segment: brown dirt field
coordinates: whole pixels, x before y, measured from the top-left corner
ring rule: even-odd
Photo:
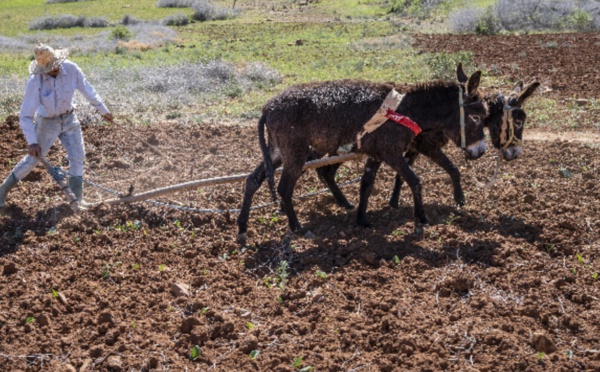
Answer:
[[[495,158],[492,150],[478,161],[466,163],[455,147],[447,150],[461,170],[469,204],[460,211],[453,207],[450,177],[426,159],[419,159],[414,167],[423,184],[425,208],[431,222],[421,241],[412,236],[412,198],[407,188],[402,191],[403,205],[397,210],[386,206],[394,175],[383,167],[369,206],[372,229],[354,226],[354,215],[336,207],[328,193],[297,200],[298,217],[318,238],[311,240],[288,235],[286,216],[277,215],[275,205],[252,212],[247,246],[236,244],[236,213],[201,213],[171,209],[146,203],[110,207],[103,205],[74,217],[48,174],[40,167],[10,194],[9,209],[13,215],[0,217],[0,371],[117,371],[121,370],[224,371],[296,371],[312,365],[315,371],[371,371],[514,370],[543,371],[600,370],[600,146],[593,128],[585,128],[590,134],[569,135],[537,129],[526,138],[524,152],[517,160],[505,164],[493,189],[482,189],[493,173]],[[172,123],[157,123],[152,127],[134,127],[137,133],[178,164],[172,165],[122,129],[106,126],[85,126],[88,179],[125,194],[131,185],[135,192],[191,180],[249,172],[260,159],[254,126],[182,126]],[[238,209],[244,185],[233,184],[179,193],[161,201],[200,208]],[[8,175],[25,143],[13,116],[0,125],[0,176]],[[300,195],[322,188],[313,170],[303,176],[295,194]],[[348,164],[339,171],[340,182],[352,180],[363,172],[361,164]],[[56,164],[64,164],[65,152],[57,145],[49,159]],[[111,196],[87,185],[86,194],[92,201]],[[351,200],[357,202],[358,182],[343,188]],[[269,202],[265,186],[255,197],[255,204]],[[174,294],[173,285],[187,285],[188,294]],[[189,357],[194,344],[203,351],[194,362]],[[248,355],[254,350],[260,353],[253,359]],[[292,365],[301,356],[298,368]]]
[[[512,81],[523,80],[538,80],[551,90],[550,97],[569,97],[600,98],[600,71],[598,67],[598,57],[600,53],[600,33],[571,33],[569,34],[554,34],[507,36],[503,35],[494,36],[421,34],[414,35],[413,47],[423,51],[442,52],[472,51],[476,63],[495,75],[504,76]]]

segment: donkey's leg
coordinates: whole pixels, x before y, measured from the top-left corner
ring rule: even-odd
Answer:
[[[459,170],[448,157],[444,154],[440,148],[430,148],[422,153],[427,156],[446,171],[449,175],[452,181],[454,194],[454,200],[458,206],[463,206],[465,203],[465,199],[461,185],[460,177],[461,178]]]
[[[399,208],[399,197],[402,185],[403,185],[403,180],[400,175],[396,173],[392,193],[390,197],[389,203],[390,207],[395,208]],[[418,153],[414,153],[407,157],[409,166],[413,165],[419,154]]]
[[[316,171],[319,178],[323,183],[325,183],[331,192],[337,204],[346,209],[353,209],[354,205],[348,201],[337,184],[335,180],[335,175],[341,163],[338,163],[317,168]],[[322,155],[311,149],[310,155],[308,159],[310,161],[322,158]]]
[[[242,241],[246,240],[247,225],[249,217],[253,197],[256,192],[264,181],[266,177],[264,162],[261,162],[255,169],[246,179],[245,191],[241,209],[237,220],[238,228],[238,240]],[[273,168],[276,169],[281,165],[281,158],[277,158],[273,160]]]
[[[288,218],[288,223],[290,228],[294,233],[302,229],[301,225],[294,210],[292,200],[293,192],[297,181],[301,175],[304,161],[308,156],[301,156],[299,157],[292,160],[294,161],[285,164],[277,190],[282,200],[282,204]]]
[[[335,180],[335,174],[342,163],[338,163],[318,168],[316,170],[319,177],[327,186],[331,192],[337,204],[346,209],[350,210],[354,208],[354,204],[350,203],[345,196],[337,184]]]
[[[386,157],[384,161],[402,177],[407,183],[411,189],[413,196],[414,204],[415,232],[418,234],[422,233],[422,226],[429,223],[425,214],[422,201],[422,196],[420,180],[403,157]]]
[[[359,205],[357,211],[357,222],[360,226],[367,227],[371,226],[368,220],[366,213],[368,203],[368,199],[372,191],[376,174],[381,164],[381,162],[373,159],[369,157],[366,162],[365,167],[364,173],[361,180]]]

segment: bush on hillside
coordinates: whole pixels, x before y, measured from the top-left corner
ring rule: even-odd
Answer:
[[[192,7],[195,1],[196,0],[159,0],[156,5],[159,8],[187,8]]]
[[[85,17],[78,17],[73,15],[66,14],[62,15],[52,16],[47,16],[36,19],[29,24],[29,30],[46,30],[62,28],[84,27]]]
[[[110,38],[116,40],[120,40],[127,41],[131,39],[132,35],[131,31],[126,27],[122,25],[118,25],[111,31]]]
[[[472,32],[480,34],[493,34],[502,31],[541,31],[545,30],[560,31],[567,29],[573,29],[579,31],[591,31],[600,29],[600,5],[597,0],[560,1],[556,0],[497,0],[495,5],[484,10],[463,9],[452,13],[450,17],[453,30],[457,32]]]
[[[238,10],[231,10],[211,4],[204,0],[197,0],[192,7],[194,11],[192,18],[201,22],[215,20],[222,20],[231,19],[239,16],[241,12]]]
[[[166,26],[184,26],[188,24],[189,24],[189,19],[187,15],[182,13],[177,13],[169,15],[162,20],[162,24]]]
[[[108,25],[108,21],[103,17],[91,17],[84,20],[84,27],[89,27],[96,28],[107,27]]]
[[[81,0],[46,0],[46,3],[50,4],[55,3],[64,3],[77,2]]]
[[[135,25],[143,22],[143,21],[133,16],[127,14],[125,15],[124,15],[121,21],[121,24],[126,26],[131,25]]]

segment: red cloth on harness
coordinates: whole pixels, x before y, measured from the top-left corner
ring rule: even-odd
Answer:
[[[386,112],[385,116],[391,120],[406,127],[412,131],[416,137],[422,131],[418,124],[416,123],[406,116],[401,115],[392,110],[388,108],[387,112]]]

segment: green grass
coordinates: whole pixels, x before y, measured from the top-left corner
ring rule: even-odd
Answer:
[[[361,78],[377,81],[414,82],[429,80],[437,76],[452,76],[455,62],[460,60],[474,70],[471,53],[431,55],[418,53],[411,48],[410,33],[424,29],[418,22],[388,13],[384,3],[353,0],[327,0],[301,7],[296,2],[280,0],[270,2],[249,0],[236,3],[236,8],[244,10],[239,18],[226,21],[198,22],[182,27],[174,28],[178,34],[176,42],[181,48],[169,45],[146,51],[79,53],[72,51],[70,59],[79,64],[88,76],[96,71],[115,69],[127,70],[139,67],[173,65],[184,62],[208,62],[221,59],[240,68],[249,63],[260,62],[284,76],[280,84],[262,89],[255,89],[235,97],[220,97],[198,103],[201,108],[177,108],[177,115],[185,115],[187,111],[201,112],[202,119],[246,119],[255,117],[266,100],[285,87],[296,83],[344,78]],[[22,35],[42,35],[27,29],[29,22],[41,16],[67,14],[104,17],[113,24],[121,20],[125,14],[144,20],[162,19],[169,14],[181,12],[191,15],[192,9],[156,9],[156,0],[140,0],[125,2],[118,0],[91,0],[74,3],[46,4],[44,0],[12,0],[0,2],[0,35],[18,38]],[[32,52],[4,52],[0,53],[0,75],[25,80]],[[86,29],[78,28],[44,31],[45,36],[83,37],[109,31],[109,27],[101,29]],[[17,106],[13,92],[0,91],[0,111],[7,112]],[[101,92],[106,99],[118,101],[112,92]],[[216,5],[230,7],[233,2],[218,0]],[[446,7],[446,11],[464,3],[457,0]],[[491,0],[481,0],[472,5],[484,5]]]
[[[110,22],[117,22],[126,14],[142,19],[160,19],[178,10],[156,8],[156,0],[135,0],[125,2],[121,0],[93,0],[70,3],[45,4],[45,0],[2,0],[0,4],[0,35],[13,36],[28,32],[28,26],[31,21],[39,17],[66,14],[72,14],[76,16],[103,16]],[[60,34],[69,34],[64,29]],[[69,32],[76,32],[74,29]]]

